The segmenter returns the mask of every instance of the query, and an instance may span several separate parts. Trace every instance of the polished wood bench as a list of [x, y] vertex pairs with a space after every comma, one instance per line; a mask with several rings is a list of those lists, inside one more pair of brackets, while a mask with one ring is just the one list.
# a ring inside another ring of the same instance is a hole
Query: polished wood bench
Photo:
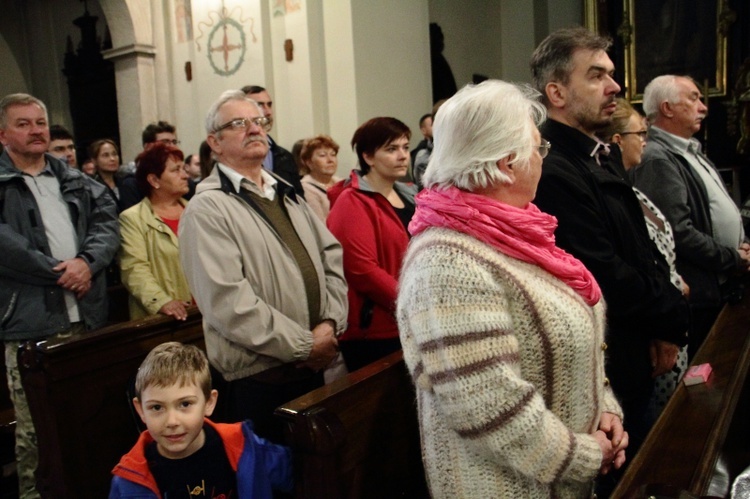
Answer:
[[726, 477], [714, 483], [727, 482], [729, 487], [737, 474], [750, 465], [750, 386], [746, 382], [750, 365], [750, 290], [745, 290], [745, 295], [739, 304], [725, 306], [704, 343], [696, 354], [693, 364], [710, 363], [713, 371], [707, 383], [687, 387], [681, 382], [611, 497], [627, 498], [655, 496], [664, 497], [675, 497], [684, 492], [696, 497], [716, 494], [727, 487], [711, 487], [717, 468], [722, 468]]
[[117, 324], [70, 340], [31, 342], [24, 344], [19, 352], [19, 367], [37, 433], [40, 460], [38, 487], [43, 497], [59, 498], [102, 498], [108, 495], [112, 468], [134, 444], [139, 432], [127, 392], [140, 364], [151, 349], [167, 340], [204, 346], [201, 314], [193, 307], [186, 321], [176, 321], [170, 317], [158, 316]]
[[297, 473], [295, 497], [314, 499], [398, 498], [428, 498], [421, 457], [415, 393], [400, 351], [279, 407], [275, 414], [286, 421], [288, 442], [295, 456], [295, 466]]

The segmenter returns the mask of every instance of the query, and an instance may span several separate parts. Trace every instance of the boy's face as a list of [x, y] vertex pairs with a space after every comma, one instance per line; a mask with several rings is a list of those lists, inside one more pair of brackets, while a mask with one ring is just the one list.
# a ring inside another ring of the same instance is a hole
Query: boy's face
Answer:
[[191, 455], [201, 448], [205, 441], [205, 435], [203, 431], [204, 417], [211, 416], [219, 393], [213, 389], [207, 401], [201, 389], [193, 382], [181, 387], [177, 383], [166, 387], [152, 385], [145, 388], [141, 394], [141, 399], [134, 398], [133, 402], [137, 411], [157, 445], [158, 452], [163, 456], [170, 459], [180, 459]]

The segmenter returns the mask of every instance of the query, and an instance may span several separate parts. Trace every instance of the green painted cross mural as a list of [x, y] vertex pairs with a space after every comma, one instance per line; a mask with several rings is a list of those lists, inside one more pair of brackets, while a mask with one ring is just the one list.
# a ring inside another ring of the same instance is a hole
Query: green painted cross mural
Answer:
[[[220, 75], [227, 76], [234, 74], [239, 68], [244, 60], [246, 45], [245, 33], [240, 23], [230, 17], [225, 17], [219, 20], [209, 35], [207, 44], [209, 61], [215, 72]], [[217, 61], [219, 57], [224, 60], [222, 65], [221, 60]]]

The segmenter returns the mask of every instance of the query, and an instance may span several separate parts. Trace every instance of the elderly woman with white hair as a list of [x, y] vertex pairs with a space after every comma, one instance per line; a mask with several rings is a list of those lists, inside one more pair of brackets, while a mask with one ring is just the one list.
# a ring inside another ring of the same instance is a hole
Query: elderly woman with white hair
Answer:
[[442, 106], [434, 124], [434, 151], [424, 176], [425, 189], [417, 197], [417, 210], [408, 229], [414, 235], [406, 255], [399, 284], [397, 316], [405, 359], [417, 388], [423, 458], [432, 497], [585, 497], [591, 495], [596, 475], [623, 466], [628, 437], [621, 424], [622, 413], [604, 374], [605, 307], [596, 281], [582, 263], [555, 245], [556, 218], [541, 212], [533, 203], [543, 159], [550, 147], [536, 129], [547, 116], [532, 90], [499, 81], [489, 81], [462, 89]]

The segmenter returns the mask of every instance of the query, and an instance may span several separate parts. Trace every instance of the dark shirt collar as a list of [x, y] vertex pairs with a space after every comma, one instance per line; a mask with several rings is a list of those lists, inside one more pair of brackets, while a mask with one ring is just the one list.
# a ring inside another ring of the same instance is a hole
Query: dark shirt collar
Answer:
[[552, 145], [552, 150], [566, 150], [570, 154], [583, 157], [590, 157], [599, 145], [598, 141], [572, 127], [550, 118], [541, 127], [542, 134], [545, 139], [549, 140]]

